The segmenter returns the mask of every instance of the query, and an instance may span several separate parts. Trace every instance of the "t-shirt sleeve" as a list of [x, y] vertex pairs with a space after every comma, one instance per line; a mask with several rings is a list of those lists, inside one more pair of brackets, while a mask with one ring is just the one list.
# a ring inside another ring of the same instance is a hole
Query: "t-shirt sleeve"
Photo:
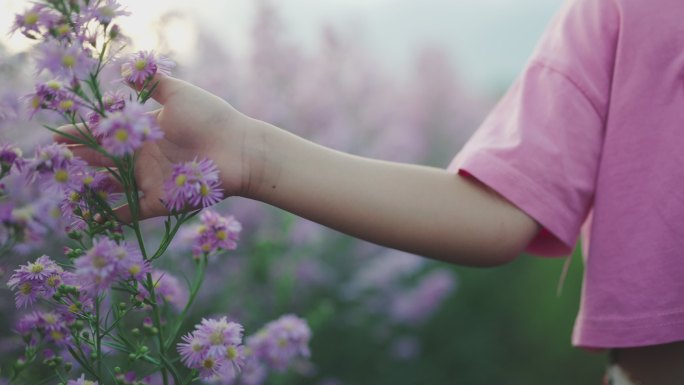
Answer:
[[619, 22], [619, 13], [613, 0], [570, 0], [549, 26], [527, 66], [473, 136], [451, 162], [449, 170], [475, 178], [497, 192], [530, 216], [542, 226], [542, 230], [526, 249], [529, 253], [550, 256], [567, 255], [572, 251], [583, 223], [592, 205], [599, 165], [610, 96], [610, 87]]

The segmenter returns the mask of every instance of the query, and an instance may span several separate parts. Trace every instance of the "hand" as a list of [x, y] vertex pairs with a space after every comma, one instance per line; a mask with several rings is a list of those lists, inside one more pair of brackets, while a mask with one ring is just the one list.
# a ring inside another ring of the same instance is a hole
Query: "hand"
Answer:
[[[167, 208], [159, 201], [164, 198], [163, 188], [164, 182], [171, 174], [173, 164], [200, 158], [207, 157], [214, 161], [219, 169], [225, 196], [238, 195], [248, 188], [249, 174], [246, 153], [254, 153], [246, 148], [247, 138], [254, 137], [249, 129], [256, 125], [253, 120], [236, 110], [228, 103], [216, 96], [186, 82], [167, 76], [156, 76], [157, 85], [151, 97], [163, 105], [153, 113], [165, 136], [159, 141], [146, 142], [138, 152], [135, 167], [135, 178], [142, 195], [140, 199], [140, 219], [169, 214]], [[69, 144], [74, 154], [95, 167], [113, 166], [111, 160], [94, 150], [70, 141], [63, 136], [56, 134], [55, 141]], [[129, 209], [125, 206], [117, 209], [117, 214], [122, 221], [131, 221]], [[76, 128], [72, 126], [64, 126], [60, 130], [76, 136]]]

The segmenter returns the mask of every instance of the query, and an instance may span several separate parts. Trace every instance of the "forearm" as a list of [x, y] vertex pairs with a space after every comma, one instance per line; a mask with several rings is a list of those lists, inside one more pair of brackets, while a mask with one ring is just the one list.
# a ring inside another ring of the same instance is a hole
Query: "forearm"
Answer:
[[257, 129], [260, 146], [264, 147], [256, 161], [259, 176], [244, 195], [267, 203], [353, 236], [386, 246], [458, 264], [486, 266], [506, 262], [519, 253], [539, 229], [537, 224], [525, 214], [497, 195], [478, 183], [436, 168], [388, 162], [354, 156], [320, 146], [260, 121]]

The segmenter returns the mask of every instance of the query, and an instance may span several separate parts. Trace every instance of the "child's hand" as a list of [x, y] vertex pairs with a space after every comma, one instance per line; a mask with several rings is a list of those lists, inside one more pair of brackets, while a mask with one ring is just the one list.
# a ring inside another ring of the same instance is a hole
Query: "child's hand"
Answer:
[[[161, 109], [154, 111], [159, 125], [165, 133], [163, 139], [145, 143], [138, 153], [135, 167], [138, 186], [143, 193], [140, 202], [140, 219], [156, 216], [166, 215], [168, 211], [159, 199], [164, 199], [163, 190], [164, 181], [170, 176], [173, 164], [198, 158], [208, 157], [215, 162], [219, 169], [225, 196], [240, 194], [246, 187], [246, 166], [245, 162], [246, 140], [252, 120], [236, 110], [226, 102], [212, 94], [183, 81], [165, 76], [157, 76], [158, 84], [153, 93], [153, 98], [163, 105]], [[113, 166], [109, 159], [93, 150], [81, 145], [72, 145], [70, 150], [93, 166]], [[130, 221], [130, 214], [127, 207], [121, 207], [117, 213], [122, 221]], [[65, 126], [60, 129], [73, 135], [77, 132], [73, 126]], [[73, 144], [62, 136], [56, 134], [56, 141]]]

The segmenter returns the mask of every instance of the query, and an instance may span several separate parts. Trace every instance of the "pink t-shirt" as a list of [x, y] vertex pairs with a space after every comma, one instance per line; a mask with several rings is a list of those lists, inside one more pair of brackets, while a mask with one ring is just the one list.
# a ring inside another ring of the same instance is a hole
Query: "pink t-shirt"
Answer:
[[531, 253], [550, 256], [569, 254], [576, 242], [581, 228], [584, 237], [585, 273], [581, 305], [572, 340], [576, 346], [606, 348], [650, 345], [684, 340], [684, 0], [570, 0], [550, 25], [525, 70], [448, 168], [453, 171], [471, 175], [497, 191], [540, 223], [543, 229], [527, 250]]

